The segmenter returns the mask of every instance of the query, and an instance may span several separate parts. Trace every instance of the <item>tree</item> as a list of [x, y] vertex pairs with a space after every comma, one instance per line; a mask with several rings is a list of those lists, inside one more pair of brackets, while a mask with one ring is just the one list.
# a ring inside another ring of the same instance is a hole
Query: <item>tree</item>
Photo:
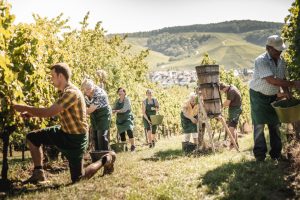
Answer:
[[16, 128], [16, 122], [18, 121], [15, 117], [14, 112], [11, 108], [13, 100], [22, 97], [22, 92], [19, 90], [21, 89], [18, 81], [16, 81], [16, 76], [13, 72], [13, 67], [10, 62], [10, 59], [8, 55], [8, 51], [9, 41], [11, 37], [11, 27], [15, 17], [10, 14], [10, 10], [11, 6], [5, 1], [0, 1], [0, 52], [1, 50], [0, 59], [0, 99], [1, 103], [0, 122], [0, 136], [3, 141], [3, 162], [1, 174], [1, 177], [3, 181], [7, 180], [8, 165], [7, 161], [7, 157], [9, 141], [9, 137]]

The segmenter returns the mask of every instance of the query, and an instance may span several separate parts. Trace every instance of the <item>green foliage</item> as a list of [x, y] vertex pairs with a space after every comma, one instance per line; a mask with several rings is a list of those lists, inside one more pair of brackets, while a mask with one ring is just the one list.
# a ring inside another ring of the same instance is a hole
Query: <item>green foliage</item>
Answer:
[[201, 62], [201, 65], [212, 65], [216, 64], [216, 60], [213, 59], [209, 57], [208, 53], [205, 53], [203, 56], [203, 58]]
[[290, 9], [289, 10], [290, 14], [285, 18], [285, 24], [282, 29], [282, 35], [284, 39], [289, 45], [287, 50], [286, 51], [284, 56], [286, 61], [288, 65], [288, 69], [290, 76], [291, 80], [299, 80], [300, 78], [300, 14], [299, 16], [300, 9], [300, 5], [299, 0], [296, 0], [292, 5]]
[[201, 44], [206, 41], [213, 37], [210, 35], [200, 35], [194, 34], [190, 36], [186, 35], [172, 34], [167, 33], [163, 33], [150, 37], [147, 41], [147, 47], [152, 50], [162, 53], [165, 55], [175, 57], [182, 56], [186, 56], [190, 54], [194, 54], [194, 53]]
[[[300, 80], [300, 17], [299, 13], [300, 11], [300, 2], [299, 0], [295, 0], [295, 1], [291, 6], [289, 10], [290, 14], [285, 18], [285, 24], [283, 28], [282, 29], [282, 35], [284, 39], [288, 44], [289, 45], [284, 55], [284, 57], [287, 63], [289, 75], [291, 80]], [[296, 128], [296, 135], [299, 141], [300, 135], [300, 131], [298, 127], [300, 127], [298, 125]], [[295, 95], [293, 95], [299, 98], [300, 94], [299, 91], [294, 91]]]
[[265, 42], [266, 44], [267, 38], [271, 35], [276, 35], [274, 34], [280, 35], [280, 29], [266, 29], [262, 30], [258, 30], [245, 33], [244, 39], [248, 42], [265, 47]]
[[9, 42], [12, 36], [12, 32], [11, 27], [14, 20], [14, 15], [10, 14], [10, 10], [11, 6], [5, 1], [0, 1], [0, 53], [0, 104], [1, 107], [0, 112], [0, 136], [2, 136], [3, 132], [9, 127], [15, 126], [18, 119], [15, 118], [13, 110], [11, 109], [12, 103], [14, 100], [22, 98], [23, 96], [20, 86], [20, 84], [17, 79], [16, 75], [13, 70], [13, 66], [11, 65], [10, 58], [8, 54]]
[[[1, 110], [6, 112], [1, 112], [6, 118], [2, 117], [1, 119], [13, 124], [17, 124], [18, 128], [12, 136], [15, 143], [19, 142], [23, 139], [26, 132], [33, 129], [42, 128], [55, 123], [55, 119], [45, 119], [35, 118], [24, 121], [11, 109], [10, 102], [15, 102], [24, 103], [38, 107], [46, 107], [51, 105], [55, 100], [55, 90], [50, 80], [49, 66], [57, 62], [64, 62], [68, 63], [72, 70], [73, 75], [72, 80], [79, 88], [82, 81], [86, 76], [92, 79], [98, 84], [102, 81], [103, 76], [98, 76], [96, 71], [101, 70], [105, 71], [107, 74], [105, 82], [105, 86], [112, 104], [117, 97], [116, 91], [118, 87], [124, 87], [127, 91], [132, 103], [132, 109], [136, 118], [136, 135], [142, 135], [143, 131], [142, 118], [142, 102], [146, 97], [145, 93], [147, 88], [153, 88], [161, 106], [161, 112], [165, 117], [164, 123], [167, 128], [179, 127], [179, 115], [182, 103], [187, 95], [188, 90], [176, 87], [163, 90], [147, 80], [148, 66], [144, 59], [150, 54], [148, 50], [133, 54], [130, 50], [131, 47], [124, 42], [124, 38], [119, 36], [109, 37], [105, 36], [105, 31], [98, 22], [93, 29], [88, 29], [88, 22], [89, 14], [88, 12], [81, 23], [81, 29], [77, 30], [70, 29], [67, 25], [67, 20], [62, 19], [62, 14], [52, 19], [43, 18], [38, 15], [34, 15], [35, 22], [31, 24], [20, 24], [10, 27], [11, 34], [11, 38], [4, 38], [5, 44], [6, 60], [6, 64], [1, 65], [1, 82], [1, 98]], [[179, 93], [183, 94], [178, 98], [173, 98]], [[113, 133], [115, 133], [115, 127], [113, 122]], [[6, 125], [2, 123], [4, 130]]]
[[[257, 56], [263, 53], [265, 49], [260, 46], [247, 42], [244, 38], [244, 34], [215, 33], [209, 33], [210, 37], [207, 41], [200, 44], [198, 48], [194, 51], [190, 52], [186, 51], [185, 54], [180, 55], [176, 57], [172, 56], [168, 56], [164, 54], [151, 50], [149, 57], [145, 60], [150, 64], [150, 69], [154, 70], [161, 69], [166, 70], [170, 69], [172, 70], [176, 69], [189, 70], [193, 69], [195, 66], [199, 65], [199, 56], [207, 52], [208, 54], [216, 59], [218, 64], [226, 66], [226, 69], [235, 68], [253, 68], [253, 62]], [[131, 50], [138, 50], [147, 49], [147, 38], [136, 38], [132, 37], [125, 40], [132, 45], [133, 49]], [[189, 38], [193, 35], [200, 37], [207, 34], [203, 33], [190, 33], [180, 33], [176, 35]], [[171, 45], [178, 46], [178, 44], [169, 44]], [[265, 40], [264, 42], [260, 45], [265, 45]]]
[[227, 21], [218, 23], [204, 24], [198, 24], [186, 26], [179, 26], [169, 27], [151, 31], [145, 32], [140, 32], [128, 34], [128, 36], [133, 37], [148, 37], [153, 36], [164, 33], [168, 33], [173, 34], [173, 33], [196, 32], [216, 32], [221, 33], [219, 32], [226, 33], [244, 33], [252, 31], [260, 30], [265, 29], [276, 29], [276, 30], [280, 29], [283, 25], [282, 23], [268, 22], [257, 21], [251, 20], [234, 20], [232, 21]]

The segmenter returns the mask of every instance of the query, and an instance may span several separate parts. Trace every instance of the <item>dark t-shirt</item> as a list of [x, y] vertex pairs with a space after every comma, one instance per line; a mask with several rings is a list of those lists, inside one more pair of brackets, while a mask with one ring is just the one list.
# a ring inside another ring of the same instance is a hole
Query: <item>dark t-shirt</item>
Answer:
[[241, 105], [241, 96], [239, 90], [234, 86], [230, 85], [230, 86], [227, 92], [227, 99], [231, 101], [229, 107], [240, 107]]

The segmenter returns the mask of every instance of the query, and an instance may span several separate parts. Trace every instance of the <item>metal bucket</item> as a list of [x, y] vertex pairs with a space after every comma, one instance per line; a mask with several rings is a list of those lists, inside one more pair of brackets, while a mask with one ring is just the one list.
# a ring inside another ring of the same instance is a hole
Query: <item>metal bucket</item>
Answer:
[[285, 123], [290, 123], [295, 122], [300, 120], [300, 100], [296, 99], [289, 99], [287, 100], [283, 100], [275, 102], [274, 102], [271, 104], [275, 110], [280, 122]]

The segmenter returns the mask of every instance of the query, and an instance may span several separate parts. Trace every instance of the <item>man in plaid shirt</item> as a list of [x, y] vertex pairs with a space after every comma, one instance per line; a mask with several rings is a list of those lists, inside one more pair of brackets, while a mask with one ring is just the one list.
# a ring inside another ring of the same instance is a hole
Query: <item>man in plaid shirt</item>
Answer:
[[86, 107], [83, 95], [79, 89], [70, 82], [71, 72], [67, 64], [63, 63], [57, 63], [51, 67], [51, 79], [55, 87], [58, 88], [59, 94], [59, 98], [53, 105], [48, 108], [36, 108], [31, 106], [14, 104], [14, 109], [19, 112], [25, 117], [47, 117], [58, 116], [60, 120], [60, 126], [55, 126], [31, 132], [27, 135], [27, 139], [34, 165], [33, 175], [25, 182], [30, 182], [32, 183], [45, 181], [46, 180], [43, 169], [42, 156], [42, 150], [41, 145], [55, 145], [65, 155], [69, 162], [72, 183], [79, 181], [82, 178], [90, 178], [100, 169], [102, 165], [101, 161], [98, 161], [90, 165], [85, 169], [83, 169], [83, 155], [86, 149], [88, 142], [88, 126], [86, 114]]

